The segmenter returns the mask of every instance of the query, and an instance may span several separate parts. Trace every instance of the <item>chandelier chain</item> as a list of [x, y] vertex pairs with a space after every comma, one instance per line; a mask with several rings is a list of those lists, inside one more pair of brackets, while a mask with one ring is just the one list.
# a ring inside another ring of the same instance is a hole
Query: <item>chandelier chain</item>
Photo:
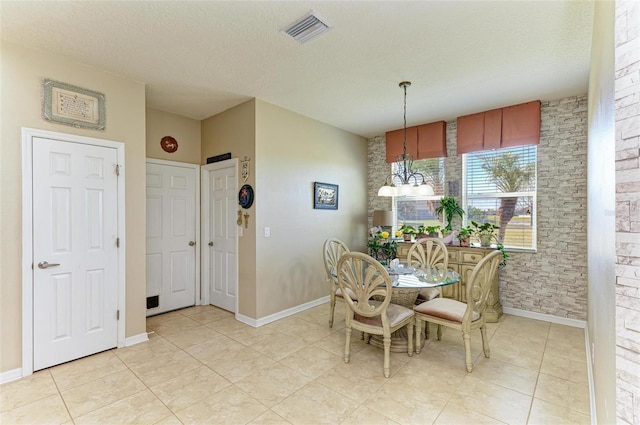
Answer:
[[[413, 155], [407, 153], [407, 148], [406, 144], [407, 140], [407, 88], [412, 83], [408, 81], [402, 81], [399, 85], [404, 90], [403, 121], [403, 153], [395, 158], [397, 166], [387, 178], [384, 184], [378, 192], [378, 196], [417, 196], [421, 195], [426, 196], [433, 195], [433, 188], [428, 184], [424, 175], [420, 172], [413, 169]], [[400, 187], [396, 187], [394, 183], [394, 179], [398, 179], [400, 183]]]

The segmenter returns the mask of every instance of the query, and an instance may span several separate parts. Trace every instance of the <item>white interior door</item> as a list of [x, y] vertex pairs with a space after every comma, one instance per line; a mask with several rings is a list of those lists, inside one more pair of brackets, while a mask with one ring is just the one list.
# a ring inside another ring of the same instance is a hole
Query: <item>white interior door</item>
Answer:
[[203, 276], [209, 290], [211, 304], [232, 312], [236, 312], [236, 304], [238, 273], [237, 245], [238, 227], [236, 223], [238, 203], [237, 196], [237, 160], [229, 160], [203, 166], [203, 213], [203, 244], [207, 244], [203, 248]]
[[38, 370], [118, 346], [118, 256], [117, 249], [118, 225], [118, 185], [116, 172], [117, 150], [113, 148], [34, 137], [32, 150], [33, 262], [33, 369]]
[[192, 164], [183, 164], [165, 161], [148, 160], [146, 178], [147, 190], [146, 213], [147, 217], [146, 244], [147, 316], [195, 305], [197, 280], [196, 265], [197, 208], [196, 183], [198, 167]]

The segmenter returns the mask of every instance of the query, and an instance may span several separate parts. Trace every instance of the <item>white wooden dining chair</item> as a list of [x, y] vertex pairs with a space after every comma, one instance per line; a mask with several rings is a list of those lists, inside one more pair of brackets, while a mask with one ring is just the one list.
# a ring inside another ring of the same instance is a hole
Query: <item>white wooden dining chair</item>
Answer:
[[[334, 238], [328, 238], [323, 245], [323, 258], [326, 274], [326, 279], [330, 285], [330, 309], [329, 326], [333, 327], [336, 300], [340, 300], [343, 301], [343, 292], [341, 291], [337, 281], [337, 273], [336, 269], [338, 261], [343, 254], [350, 252], [350, 251], [346, 244], [338, 239]], [[348, 294], [352, 296], [354, 294]]]
[[[446, 247], [440, 239], [434, 238], [421, 238], [412, 245], [408, 251], [407, 262], [410, 267], [421, 266], [431, 266], [447, 270], [448, 266], [448, 252]], [[442, 295], [440, 288], [423, 288], [419, 291], [417, 302], [429, 301]]]
[[355, 300], [347, 297], [344, 300], [348, 307], [345, 323], [345, 364], [350, 361], [350, 346], [352, 329], [360, 330], [367, 336], [364, 340], [368, 341], [368, 335], [382, 335], [384, 352], [383, 369], [385, 378], [390, 376], [390, 350], [392, 333], [406, 326], [408, 335], [408, 355], [413, 356], [413, 339], [414, 317], [413, 310], [390, 302], [392, 294], [392, 281], [386, 269], [378, 261], [364, 253], [353, 252], [342, 255], [338, 263], [338, 283], [343, 293], [351, 291], [355, 294]]
[[416, 352], [419, 353], [421, 349], [420, 339], [421, 335], [421, 326], [423, 322], [428, 326], [429, 322], [437, 324], [437, 339], [441, 340], [442, 326], [453, 328], [461, 331], [465, 348], [465, 354], [466, 368], [468, 372], [472, 372], [473, 360], [471, 354], [470, 331], [480, 328], [484, 354], [486, 358], [490, 358], [490, 350], [486, 330], [484, 314], [491, 286], [497, 274], [502, 257], [502, 253], [497, 250], [484, 257], [475, 267], [467, 283], [466, 294], [466, 303], [446, 298], [437, 298], [420, 304], [415, 307], [416, 331]]

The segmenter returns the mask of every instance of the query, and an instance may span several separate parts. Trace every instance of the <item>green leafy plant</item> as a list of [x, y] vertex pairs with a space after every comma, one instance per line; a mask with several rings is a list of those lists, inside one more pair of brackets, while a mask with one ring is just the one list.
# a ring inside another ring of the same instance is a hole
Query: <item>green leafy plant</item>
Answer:
[[405, 224], [401, 224], [403, 225], [398, 229], [404, 234], [407, 234], [412, 235], [416, 234], [416, 230], [413, 226]]
[[465, 213], [463, 209], [459, 206], [453, 196], [445, 196], [440, 199], [440, 206], [436, 208], [435, 212], [438, 216], [442, 215], [444, 220], [446, 221], [446, 225], [443, 229], [443, 231], [450, 232], [452, 231], [452, 223], [454, 215], [458, 215], [461, 220]]
[[502, 260], [499, 265], [499, 266], [501, 269], [505, 267], [506, 267], [507, 259], [509, 256], [510, 255], [506, 254], [504, 247], [504, 245], [500, 243], [497, 244], [497, 248], [502, 254]]
[[472, 230], [468, 225], [467, 227], [463, 227], [459, 229], [457, 234], [456, 237], [462, 246], [469, 246], [469, 240], [472, 235], [473, 231]]
[[433, 226], [425, 226], [424, 229], [424, 234], [427, 234], [431, 236], [435, 236], [432, 234], [436, 234], [437, 235], [440, 229], [440, 227], [439, 225], [435, 225]]
[[498, 234], [499, 227], [491, 223], [484, 223], [480, 224], [474, 221], [471, 221], [471, 230], [473, 234], [479, 238], [481, 242], [481, 246], [489, 246], [492, 240], [496, 240], [496, 249], [502, 253], [502, 260], [499, 266], [501, 268], [506, 267], [506, 261], [509, 256], [505, 251], [504, 245], [499, 241]]
[[489, 222], [486, 222], [481, 224], [471, 220], [471, 228], [473, 235], [479, 239], [482, 246], [489, 246], [492, 240], [496, 240], [498, 243], [497, 236], [497, 231], [499, 227]]

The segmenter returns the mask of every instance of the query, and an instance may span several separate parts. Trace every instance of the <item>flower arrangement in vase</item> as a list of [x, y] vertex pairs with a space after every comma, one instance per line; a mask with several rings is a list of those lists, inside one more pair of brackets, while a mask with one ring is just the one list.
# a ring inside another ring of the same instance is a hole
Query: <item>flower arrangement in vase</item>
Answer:
[[[397, 242], [390, 237], [390, 233], [381, 229], [380, 227], [370, 228], [368, 241], [367, 245], [369, 249], [369, 255], [377, 260], [382, 264], [386, 265], [390, 264], [391, 260], [395, 259], [397, 255]], [[396, 236], [400, 234], [400, 231], [396, 232]]]

